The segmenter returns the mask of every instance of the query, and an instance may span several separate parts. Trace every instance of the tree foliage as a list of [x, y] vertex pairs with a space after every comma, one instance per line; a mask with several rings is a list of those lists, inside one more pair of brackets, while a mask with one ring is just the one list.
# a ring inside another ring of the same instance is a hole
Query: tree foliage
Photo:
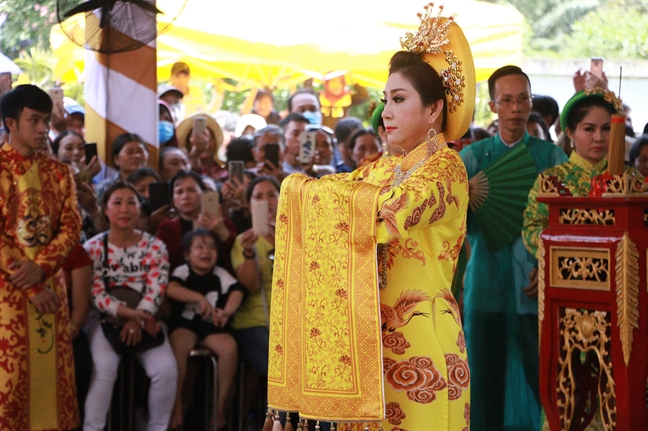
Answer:
[[648, 59], [648, 22], [647, 11], [642, 11], [639, 5], [624, 5], [615, 1], [593, 11], [573, 24], [573, 31], [570, 36], [566, 38], [564, 46], [566, 53], [573, 57], [589, 57], [598, 56], [616, 60], [635, 59]]
[[619, 59], [645, 59], [648, 42], [646, 38], [648, 3], [643, 0], [485, 0], [493, 3], [510, 4], [516, 7], [525, 18], [524, 37], [524, 55], [530, 57], [558, 58], [600, 56]]
[[37, 46], [49, 49], [49, 36], [51, 27], [56, 21], [56, 0], [0, 0], [0, 30], [0, 51], [11, 58], [16, 58], [21, 49]]

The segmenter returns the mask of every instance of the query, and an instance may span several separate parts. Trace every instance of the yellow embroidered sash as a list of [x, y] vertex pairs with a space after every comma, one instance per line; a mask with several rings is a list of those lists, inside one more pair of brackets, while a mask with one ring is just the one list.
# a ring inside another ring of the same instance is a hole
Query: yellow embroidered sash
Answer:
[[361, 182], [347, 181], [333, 177], [315, 180], [296, 173], [283, 181], [277, 217], [275, 261], [270, 322], [270, 347], [268, 383], [268, 399], [270, 408], [300, 413], [303, 418], [335, 421], [379, 421], [385, 418], [382, 363], [380, 313], [376, 259], [375, 220], [379, 187]]
[[[54, 429], [58, 427], [58, 409], [56, 383], [58, 379], [56, 334], [57, 330], [54, 314], [41, 314], [31, 302], [27, 302], [28, 306], [28, 352], [30, 376], [29, 383], [29, 418], [32, 429]], [[22, 192], [33, 194], [39, 191], [36, 187], [40, 185], [38, 174], [38, 165], [36, 164], [18, 180], [18, 189]], [[25, 254], [31, 260], [35, 259], [40, 249], [36, 247], [25, 247]], [[46, 288], [52, 289], [52, 277], [46, 281]], [[38, 200], [34, 199], [29, 202], [35, 206]]]

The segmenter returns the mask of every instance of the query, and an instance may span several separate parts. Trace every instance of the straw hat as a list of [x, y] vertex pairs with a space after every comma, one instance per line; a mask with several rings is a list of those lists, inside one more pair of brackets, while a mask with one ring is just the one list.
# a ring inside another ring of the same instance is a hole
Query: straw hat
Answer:
[[176, 130], [176, 133], [179, 147], [185, 149], [188, 153], [190, 149], [188, 143], [193, 127], [195, 117], [202, 116], [206, 118], [206, 127], [210, 132], [214, 138], [216, 148], [214, 154], [214, 160], [219, 162], [217, 155], [219, 149], [223, 141], [224, 137], [222, 130], [216, 119], [207, 113], [199, 111], [184, 119], [179, 125]]
[[414, 34], [407, 32], [404, 38], [401, 38], [401, 46], [407, 51], [419, 53], [424, 53], [424, 60], [435, 69], [443, 81], [445, 88], [447, 110], [446, 117], [446, 124], [443, 132], [447, 141], [460, 139], [468, 129], [471, 123], [474, 109], [476, 92], [476, 84], [474, 64], [470, 47], [462, 30], [454, 20], [454, 16], [442, 18], [443, 6], [439, 6], [437, 15], [433, 15], [433, 3], [424, 6], [424, 12], [417, 14], [421, 21], [418, 31]]

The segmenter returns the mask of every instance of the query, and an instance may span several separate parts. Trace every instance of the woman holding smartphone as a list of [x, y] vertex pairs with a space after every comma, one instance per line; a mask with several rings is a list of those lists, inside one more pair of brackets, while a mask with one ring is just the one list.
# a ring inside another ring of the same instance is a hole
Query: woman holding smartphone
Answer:
[[180, 171], [171, 181], [172, 203], [178, 216], [161, 222], [156, 230], [156, 236], [164, 242], [168, 249], [171, 271], [180, 265], [184, 263], [184, 254], [182, 246], [182, 236], [189, 232], [198, 228], [205, 228], [214, 233], [217, 239], [218, 254], [219, 258], [218, 265], [231, 271], [229, 256], [236, 233], [234, 226], [230, 219], [225, 219], [219, 211], [203, 211], [202, 200], [206, 189], [204, 181], [195, 171]]
[[[243, 362], [249, 367], [246, 372], [246, 394], [255, 394], [258, 384], [265, 384], [268, 367], [268, 325], [270, 309], [275, 242], [275, 221], [280, 185], [274, 177], [260, 176], [251, 181], [246, 190], [246, 197], [252, 213], [253, 227], [237, 236], [231, 254], [231, 260], [239, 281], [249, 292], [237, 312], [233, 317], [232, 324], [239, 347], [239, 353]], [[254, 395], [246, 395], [242, 414], [247, 414], [252, 404]], [[260, 231], [267, 232], [259, 235]]]
[[187, 151], [191, 165], [193, 170], [201, 174], [217, 180], [224, 180], [227, 176], [227, 170], [218, 157], [218, 150], [222, 143], [224, 136], [221, 128], [216, 120], [210, 115], [204, 112], [197, 112], [197, 113], [183, 120], [177, 128], [178, 146]]

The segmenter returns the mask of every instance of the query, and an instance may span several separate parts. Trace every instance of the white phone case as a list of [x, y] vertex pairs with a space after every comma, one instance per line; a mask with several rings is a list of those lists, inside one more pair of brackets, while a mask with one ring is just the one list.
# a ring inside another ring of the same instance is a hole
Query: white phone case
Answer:
[[267, 201], [256, 201], [250, 203], [250, 208], [252, 219], [253, 232], [257, 235], [271, 234], [270, 227], [268, 224], [268, 216], [269, 210]]

